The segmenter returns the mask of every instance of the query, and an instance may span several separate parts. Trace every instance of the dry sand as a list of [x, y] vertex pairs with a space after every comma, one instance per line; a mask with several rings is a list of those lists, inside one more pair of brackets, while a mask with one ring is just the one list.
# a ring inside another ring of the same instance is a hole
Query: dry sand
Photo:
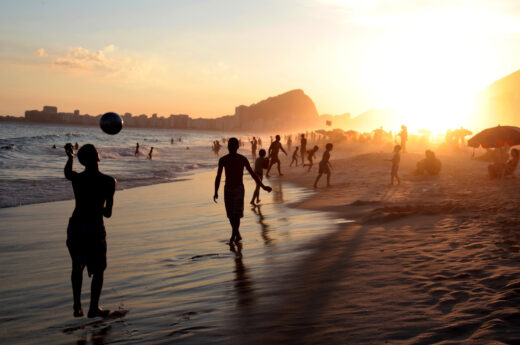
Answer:
[[[487, 163], [471, 160], [469, 153], [437, 154], [444, 165], [440, 176], [416, 176], [412, 174], [417, 161], [423, 158], [423, 154], [409, 153], [402, 155], [400, 171], [401, 186], [389, 186], [390, 162], [383, 161], [391, 157], [390, 153], [355, 154], [337, 150], [332, 152], [332, 188], [318, 188], [319, 194], [292, 206], [334, 212], [337, 216], [356, 221], [342, 225], [340, 229], [315, 243], [314, 251], [292, 272], [291, 285], [278, 292], [280, 303], [251, 320], [248, 338], [264, 344], [490, 344], [520, 344], [520, 278], [519, 271], [520, 247], [519, 178], [494, 181], [487, 179]], [[309, 175], [301, 167], [284, 169], [284, 178], [308, 187], [312, 186], [317, 170], [317, 165]], [[319, 185], [326, 185], [323, 178]]]

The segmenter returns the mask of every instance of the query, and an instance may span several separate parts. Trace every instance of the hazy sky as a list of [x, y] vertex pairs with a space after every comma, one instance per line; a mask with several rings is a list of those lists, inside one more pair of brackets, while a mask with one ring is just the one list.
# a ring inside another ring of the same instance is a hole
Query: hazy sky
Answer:
[[301, 88], [314, 100], [320, 113], [359, 113], [373, 107], [392, 107], [411, 113], [443, 99], [443, 106], [455, 107], [464, 99], [494, 80], [520, 68], [520, 0], [465, 1], [447, 0], [424, 1], [418, 0], [366, 0], [186, 1], [160, 1], [108, 0], [104, 1], [0, 0], [0, 114], [22, 115], [24, 110], [39, 108], [45, 104], [58, 106], [61, 110], [95, 114], [107, 111], [168, 115], [172, 113], [186, 113], [196, 116], [212, 117], [233, 113], [235, 105], [251, 103], [296, 88]]

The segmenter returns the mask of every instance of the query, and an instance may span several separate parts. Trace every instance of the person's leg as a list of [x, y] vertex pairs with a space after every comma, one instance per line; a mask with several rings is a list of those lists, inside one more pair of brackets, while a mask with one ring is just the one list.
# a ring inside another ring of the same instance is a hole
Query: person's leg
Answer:
[[281, 167], [280, 167], [281, 165], [279, 159], [277, 163], [277, 167], [279, 174], [279, 176], [283, 176], [283, 174], [281, 172]]
[[99, 316], [103, 317], [109, 314], [109, 310], [104, 310], [99, 307], [99, 301], [102, 289], [104, 278], [104, 274], [102, 270], [93, 274], [91, 286], [91, 295], [90, 306], [88, 314], [89, 319], [90, 318]]
[[73, 292], [73, 308], [75, 317], [79, 317], [83, 316], [83, 312], [81, 304], [81, 299], [82, 281], [84, 265], [73, 264], [71, 276], [71, 280]]
[[331, 187], [330, 180], [331, 173], [329, 173], [331, 172], [327, 173], [327, 187]]
[[232, 217], [234, 218], [230, 218], [230, 223], [232, 227], [232, 235], [230, 239], [230, 243], [234, 242], [239, 241], [242, 239], [239, 231], [240, 223], [240, 217]]
[[266, 177], [269, 177], [269, 173], [273, 165], [273, 163], [272, 159], [270, 160], [269, 161], [269, 165], [266, 173]]
[[313, 187], [316, 188], [317, 188], [317, 184], [322, 175], [322, 173], [319, 173], [315, 180]]
[[398, 171], [397, 173], [396, 171], [395, 176], [397, 180], [397, 184], [400, 185], [400, 179], [398, 175]]
[[250, 203], [251, 204], [255, 205], [254, 204], [255, 197], [258, 201], [259, 197], [260, 185], [257, 184]]

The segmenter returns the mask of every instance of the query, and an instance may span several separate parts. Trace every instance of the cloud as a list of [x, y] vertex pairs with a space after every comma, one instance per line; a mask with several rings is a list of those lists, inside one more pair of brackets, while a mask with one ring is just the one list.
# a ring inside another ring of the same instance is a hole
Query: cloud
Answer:
[[115, 45], [108, 45], [102, 49], [94, 51], [81, 47], [74, 48], [65, 54], [67, 55], [57, 57], [53, 60], [52, 65], [57, 68], [68, 69], [66, 70], [104, 74], [102, 75], [112, 76], [116, 75], [121, 76], [133, 74], [141, 71], [144, 67], [144, 63], [138, 59], [122, 54], [116, 54], [117, 48]]
[[38, 57], [47, 57], [48, 55], [48, 54], [44, 48], [39, 48], [36, 52]]

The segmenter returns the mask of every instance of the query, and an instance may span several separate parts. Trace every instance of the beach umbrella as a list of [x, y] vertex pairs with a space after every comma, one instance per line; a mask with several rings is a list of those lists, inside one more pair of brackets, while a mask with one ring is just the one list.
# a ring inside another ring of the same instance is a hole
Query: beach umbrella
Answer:
[[483, 130], [468, 140], [468, 145], [477, 149], [480, 145], [484, 148], [496, 148], [501, 147], [505, 145], [511, 146], [520, 145], [520, 128], [513, 126], [498, 126]]

